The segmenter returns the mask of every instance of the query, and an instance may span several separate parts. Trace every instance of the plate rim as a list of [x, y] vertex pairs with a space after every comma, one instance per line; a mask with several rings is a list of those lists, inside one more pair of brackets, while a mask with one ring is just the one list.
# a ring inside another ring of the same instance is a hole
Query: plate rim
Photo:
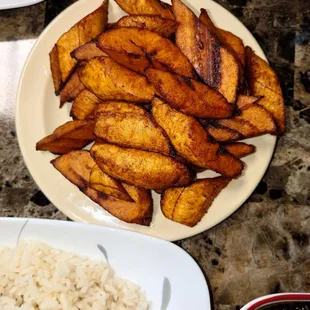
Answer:
[[0, 10], [4, 10], [18, 8], [26, 7], [34, 5], [44, 1], [45, 0], [27, 0], [27, 1], [20, 3], [22, 2], [4, 4], [5, 5], [0, 4]]
[[[23, 159], [30, 174], [37, 185], [41, 189], [44, 187], [41, 179], [38, 177], [34, 177], [33, 173], [29, 168], [32, 164], [24, 145], [21, 141], [21, 125], [19, 107], [20, 109], [20, 97], [22, 84], [28, 65], [37, 46], [45, 35], [54, 24], [66, 14], [82, 3], [88, 0], [79, 0], [69, 6], [52, 20], [37, 39], [28, 56], [24, 64], [20, 77], [17, 90], [15, 114], [15, 125], [18, 144], [22, 154]], [[254, 187], [248, 194], [244, 196], [241, 203], [233, 211], [226, 214], [223, 213], [211, 227], [207, 228], [202, 228], [197, 231], [186, 232], [180, 233], [178, 237], [174, 238], [167, 236], [167, 238], [155, 237], [156, 238], [174, 241], [186, 239], [192, 237], [217, 226], [226, 219], [233, 215], [244, 204], [254, 191], [256, 187]], [[234, 20], [239, 26], [242, 26], [249, 36], [255, 41], [260, 52], [264, 56], [263, 58], [268, 62], [267, 58], [260, 45], [252, 34], [242, 22], [224, 7], [212, 0], [205, 1], [213, 4], [212, 5], [226, 11]], [[76, 222], [83, 223], [89, 223], [95, 225], [100, 225], [83, 219], [76, 215], [73, 210], [56, 205], [53, 201], [55, 199], [50, 199], [50, 195], [46, 193], [42, 190], [47, 197], [55, 207], [68, 217]], [[256, 186], [259, 184], [266, 172], [269, 166], [274, 154], [278, 138], [275, 136], [271, 135], [270, 147], [270, 151], [266, 157], [266, 163], [264, 167], [261, 167], [261, 172], [259, 175], [259, 180]], [[134, 229], [121, 228], [117, 227], [116, 229], [121, 229], [135, 231], [138, 233], [149, 235], [148, 233], [138, 232]], [[107, 224], [101, 226], [109, 227]], [[207, 3], [205, 5], [207, 8]]]

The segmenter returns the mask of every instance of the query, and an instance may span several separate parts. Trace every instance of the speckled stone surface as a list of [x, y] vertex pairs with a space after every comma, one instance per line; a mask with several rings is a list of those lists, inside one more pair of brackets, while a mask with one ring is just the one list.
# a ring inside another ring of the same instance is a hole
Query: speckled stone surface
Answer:
[[[215, 309], [237, 309], [252, 299], [270, 293], [300, 291], [310, 292], [310, 103], [309, 82], [306, 71], [310, 69], [310, 2], [306, 0], [291, 1], [285, 0], [218, 0], [218, 2], [229, 10], [245, 24], [257, 39], [280, 78], [286, 102], [287, 122], [287, 130], [284, 136], [280, 138], [270, 167], [265, 176], [247, 202], [232, 216], [216, 227], [197, 236], [177, 243], [195, 258], [207, 276], [210, 286]], [[0, 216], [33, 217], [60, 219], [67, 219], [45, 197], [35, 185], [24, 164], [17, 143], [14, 125], [14, 109], [17, 83], [23, 63], [35, 39], [54, 16], [74, 1], [49, 1], [31, 7], [0, 12], [0, 90], [2, 95], [0, 101]]]

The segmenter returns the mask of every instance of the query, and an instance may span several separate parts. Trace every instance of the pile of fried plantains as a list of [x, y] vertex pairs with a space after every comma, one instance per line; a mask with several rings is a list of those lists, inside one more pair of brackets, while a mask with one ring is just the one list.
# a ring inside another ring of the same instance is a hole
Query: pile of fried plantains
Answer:
[[[255, 146], [236, 141], [265, 134], [281, 135], [285, 128], [285, 117], [283, 97], [277, 76], [267, 63], [259, 57], [235, 35], [216, 26], [203, 8], [199, 18], [180, 0], [172, 0], [172, 6], [157, 0], [114, 0], [128, 15], [108, 25], [108, 0], [105, 0], [99, 8], [81, 20], [61, 36], [50, 53], [51, 70], [56, 95], [60, 95], [60, 108], [67, 102], [73, 102], [70, 114], [72, 119], [38, 142], [35, 149], [61, 155], [52, 161], [53, 166], [86, 195], [120, 220], [141, 225], [151, 225], [153, 206], [151, 189], [161, 194], [161, 208], [165, 218], [193, 227], [201, 220], [216, 197], [231, 180], [240, 176], [244, 168], [241, 158], [255, 152]], [[196, 180], [196, 173], [208, 169], [215, 171], [222, 176]], [[94, 142], [89, 151], [83, 148]]]

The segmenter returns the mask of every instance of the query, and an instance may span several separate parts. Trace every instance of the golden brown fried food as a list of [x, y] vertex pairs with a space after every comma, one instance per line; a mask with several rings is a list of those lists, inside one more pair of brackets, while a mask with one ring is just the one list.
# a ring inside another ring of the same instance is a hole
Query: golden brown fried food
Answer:
[[280, 85], [278, 78], [276, 74], [272, 68], [262, 59], [254, 53], [250, 47], [246, 47], [246, 51], [247, 73], [249, 81], [249, 88], [250, 86], [251, 95], [256, 96], [264, 96], [259, 100], [258, 104], [263, 106], [266, 110], [270, 112], [276, 121], [278, 128], [277, 134], [280, 134], [284, 132], [285, 126], [285, 111], [284, 102]]
[[236, 104], [239, 109], [242, 109], [254, 103], [258, 103], [258, 101], [262, 98], [260, 97], [251, 96], [245, 95], [240, 95], [242, 94], [238, 95], [238, 96]]
[[95, 123], [90, 121], [83, 121], [77, 120], [75, 121], [70, 121], [60, 126], [50, 135], [37, 142], [36, 146], [36, 150], [49, 151], [55, 154], [61, 154], [66, 153], [72, 150], [80, 149], [87, 145], [95, 139], [94, 130]]
[[161, 197], [161, 208], [165, 217], [176, 222], [192, 227], [196, 225], [203, 217], [215, 199], [222, 190], [222, 189], [226, 187], [230, 181], [230, 178], [219, 177], [206, 179], [201, 179], [186, 187], [172, 188], [165, 190]]
[[240, 133], [236, 131], [226, 127], [222, 126], [215, 122], [210, 122], [206, 121], [208, 122], [202, 122], [202, 123], [205, 128], [207, 132], [215, 141], [225, 143], [240, 140], [242, 136], [241, 135]]
[[98, 115], [101, 113], [115, 112], [118, 113], [130, 113], [142, 116], [148, 116], [149, 114], [145, 109], [138, 106], [133, 103], [131, 103], [123, 101], [104, 101], [102, 104], [98, 105], [97, 109], [96, 110], [96, 115]]
[[77, 68], [77, 69], [70, 77], [63, 88], [62, 89], [60, 93], [60, 106], [61, 108], [64, 104], [64, 103], [73, 101], [81, 92], [85, 88], [83, 84], [82, 84], [80, 80], [78, 70], [79, 72], [79, 68]]
[[199, 18], [202, 23], [209, 29], [209, 31], [216, 35], [216, 36], [221, 43], [231, 52], [232, 52], [236, 59], [244, 66], [245, 64], [245, 48], [243, 43], [241, 39], [232, 33], [223, 29], [217, 27], [213, 22], [209, 16], [206, 10], [202, 8], [201, 13]]
[[124, 184], [126, 190], [135, 202], [130, 202], [107, 196], [93, 189], [88, 186], [91, 171], [95, 163], [88, 151], [79, 150], [81, 151], [73, 151], [64, 155], [60, 156], [53, 160], [51, 162], [55, 168], [63, 174], [69, 181], [78, 186], [81, 191], [111, 214], [119, 219], [129, 223], [135, 223], [148, 226], [150, 223], [152, 218], [153, 206], [152, 199], [150, 191], [144, 189], [140, 189], [130, 185]]
[[96, 10], [82, 19], [69, 30], [60, 37], [50, 54], [50, 62], [53, 80], [56, 94], [59, 94], [59, 92], [73, 71], [78, 62], [75, 59], [71, 57], [71, 52], [75, 49], [99, 35], [105, 28], [107, 24], [108, 8], [108, 0], [105, 0], [101, 6]]
[[243, 167], [242, 162], [229, 154], [221, 154], [220, 145], [209, 141], [207, 133], [197, 120], [193, 117], [183, 114], [172, 108], [159, 99], [155, 98], [152, 103], [152, 112], [156, 121], [166, 132], [178, 154], [187, 161], [199, 167], [208, 168], [217, 172], [227, 177], [236, 177], [241, 174]]
[[174, 16], [169, 7], [168, 7], [163, 3], [161, 1], [155, 0], [116, 0], [117, 4], [126, 12], [131, 15], [158, 15], [164, 18], [170, 19], [174, 19]]
[[236, 131], [240, 133], [243, 139], [244, 138], [248, 138], [256, 136], [260, 134], [259, 130], [250, 122], [245, 119], [241, 117], [233, 117], [235, 118], [227, 119], [223, 119], [218, 121], [219, 125]]
[[86, 89], [85, 89], [80, 92], [80, 93], [75, 99], [72, 105], [70, 116], [77, 120], [92, 119], [94, 118], [94, 112], [99, 104], [100, 103], [102, 102], [99, 98], [92, 93]]
[[160, 35], [169, 38], [173, 34], [174, 34], [176, 30], [178, 25], [175, 20], [162, 18], [161, 16], [157, 15], [132, 15], [130, 16], [125, 16], [120, 19], [116, 24], [116, 28], [123, 27], [133, 27], [145, 29], [156, 32]]
[[229, 153], [233, 155], [237, 158], [241, 158], [249, 155], [255, 152], [256, 148], [254, 145], [248, 144], [241, 142], [234, 142], [236, 143], [231, 143], [224, 146], [224, 147]]
[[[145, 114], [143, 115], [134, 113], [113, 111], [96, 113], [96, 123], [94, 133], [100, 139], [104, 141], [122, 146], [157, 152], [170, 155], [172, 150], [169, 140], [163, 129], [154, 122], [150, 114], [144, 110]], [[142, 110], [144, 108], [136, 107]]]
[[89, 183], [89, 187], [94, 189], [102, 193], [113, 197], [122, 200], [129, 201], [133, 201], [132, 199], [127, 192], [121, 182], [120, 182], [115, 179], [114, 179], [105, 173], [95, 164], [92, 169], [90, 175]]
[[212, 88], [218, 90], [229, 102], [234, 103], [236, 99], [239, 82], [239, 66], [237, 61], [234, 56], [221, 44], [216, 36], [208, 30], [208, 29], [181, 0], [173, 0], [172, 2], [174, 14], [179, 25], [176, 34], [176, 44], [189, 60], [202, 80]]
[[98, 38], [98, 47], [101, 49], [117, 62], [127, 67], [132, 70], [143, 73], [145, 68], [150, 67], [158, 68], [162, 70], [175, 72], [176, 73], [190, 77], [194, 77], [194, 70], [190, 62], [180, 50], [168, 39], [163, 37], [156, 33], [146, 29], [132, 28], [116, 28], [103, 33]]
[[96, 57], [103, 57], [108, 56], [108, 55], [98, 48], [95, 41], [93, 40], [79, 47], [71, 52], [71, 57], [72, 57], [78, 61], [84, 61], [89, 60]]
[[193, 178], [192, 172], [183, 164], [170, 157], [157, 153], [149, 152], [141, 150], [127, 148], [105, 143], [95, 143], [91, 150], [91, 154], [97, 164], [104, 172], [117, 179], [136, 186], [149, 189], [162, 189], [174, 186], [181, 186], [189, 184]]
[[147, 102], [151, 100], [154, 95], [154, 87], [149, 83], [145, 77], [126, 68], [118, 64], [109, 58], [96, 58], [90, 60], [79, 72], [80, 79], [86, 88], [103, 100], [123, 100], [137, 102]]
[[186, 114], [204, 118], [223, 118], [230, 117], [233, 111], [233, 107], [221, 94], [205, 85], [196, 81], [175, 74], [154, 69], [149, 68], [145, 70], [145, 72], [148, 79], [155, 87], [156, 93], [166, 101], [173, 107]]

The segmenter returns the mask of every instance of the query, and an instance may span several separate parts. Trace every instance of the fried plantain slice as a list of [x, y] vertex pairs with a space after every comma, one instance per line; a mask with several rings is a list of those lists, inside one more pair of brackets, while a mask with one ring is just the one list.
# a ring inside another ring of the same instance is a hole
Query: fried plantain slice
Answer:
[[213, 22], [209, 16], [206, 10], [202, 8], [200, 11], [201, 12], [199, 18], [202, 23], [209, 29], [209, 31], [216, 35], [219, 41], [231, 52], [233, 52], [233, 54], [238, 61], [244, 66], [245, 64], [245, 48], [242, 40], [237, 36], [230, 32], [223, 29], [217, 27]]
[[233, 110], [233, 106], [227, 102], [227, 101], [221, 94], [205, 85], [196, 81], [175, 74], [154, 69], [148, 68], [144, 71], [148, 79], [155, 87], [156, 93], [166, 101], [173, 107], [186, 114], [203, 118], [222, 118], [231, 117]]
[[219, 120], [218, 123], [219, 125], [236, 131], [240, 133], [243, 139], [244, 138], [248, 138], [256, 136], [260, 134], [260, 133], [257, 127], [252, 124], [247, 120], [241, 117], [233, 117], [235, 118]]
[[172, 158], [161, 154], [140, 150], [130, 148], [126, 148], [106, 143], [95, 143], [91, 150], [91, 154], [97, 164], [104, 172], [113, 177], [124, 182], [140, 187], [150, 189], [162, 189], [174, 186], [181, 186], [189, 184], [193, 179], [192, 171], [190, 171], [188, 167]]
[[200, 121], [204, 127], [207, 132], [215, 141], [225, 143], [240, 140], [242, 137], [240, 133], [230, 128], [225, 127], [220, 125], [214, 121], [210, 122], [206, 120], [206, 122], [203, 122], [203, 120], [200, 120]]
[[90, 119], [94, 119], [94, 112], [99, 104], [100, 103], [102, 102], [99, 98], [92, 93], [86, 89], [85, 89], [80, 92], [80, 93], [75, 99], [72, 105], [70, 116], [78, 120]]
[[239, 82], [239, 65], [233, 54], [227, 50], [220, 42], [216, 36], [208, 30], [208, 29], [181, 0], [173, 0], [172, 2], [174, 14], [179, 25], [176, 34], [176, 44], [189, 60], [202, 80], [212, 88], [218, 90], [230, 103], [234, 103], [236, 99]]
[[83, 121], [78, 120], [74, 121], [70, 121], [58, 127], [51, 135], [47, 136], [39, 141], [36, 145], [36, 150], [49, 151], [55, 154], [62, 154], [72, 150], [80, 149], [84, 147], [88, 144], [95, 139], [94, 130], [95, 123], [90, 121]]
[[271, 67], [265, 61], [255, 54], [251, 48], [247, 46], [246, 49], [247, 74], [248, 76], [250, 91], [253, 96], [264, 96], [259, 100], [258, 104], [262, 105], [266, 110], [270, 112], [276, 121], [278, 128], [277, 134], [282, 134], [285, 129], [285, 111], [284, 102], [280, 85], [277, 75]]
[[78, 70], [79, 72], [79, 68], [77, 68], [77, 69], [70, 77], [63, 88], [62, 89], [60, 93], [60, 106], [61, 108], [64, 104], [64, 103], [73, 101], [81, 92], [85, 88], [83, 84], [82, 84], [80, 80]]
[[120, 200], [103, 194], [93, 189], [88, 186], [91, 171], [95, 163], [88, 151], [81, 150], [79, 151], [75, 151], [62, 155], [51, 161], [54, 167], [68, 179], [69, 181], [78, 186], [81, 191], [91, 199], [100, 205], [105, 210], [119, 219], [129, 223], [134, 223], [149, 226], [152, 218], [153, 204], [150, 190], [141, 189], [125, 184], [124, 187], [135, 202], [131, 202]]
[[96, 42], [93, 40], [77, 48], [71, 52], [71, 57], [77, 60], [78, 61], [86, 61], [96, 57], [103, 57], [108, 56], [108, 55], [98, 48]]
[[172, 154], [172, 149], [168, 138], [163, 129], [156, 124], [149, 113], [145, 111], [144, 115], [138, 114], [136, 113], [111, 111], [109, 112], [104, 112], [96, 113], [96, 123], [94, 133], [100, 139], [104, 141], [122, 146], [157, 152], [168, 155]]
[[86, 65], [80, 69], [79, 74], [80, 79], [86, 88], [103, 100], [123, 100], [137, 102], [146, 102], [150, 101], [154, 95], [154, 87], [149, 83], [145, 77], [126, 68], [118, 64], [109, 58], [95, 58], [88, 61]]
[[105, 101], [97, 107], [96, 111], [96, 115], [98, 115], [101, 113], [115, 112], [118, 113], [130, 113], [142, 116], [148, 116], [149, 114], [145, 109], [141, 107], [136, 105], [136, 104], [123, 101]]
[[261, 97], [257, 96], [258, 97], [254, 96], [245, 95], [239, 94], [241, 95], [238, 95], [236, 104], [238, 108], [242, 110], [244, 108], [254, 103], [258, 103], [259, 100], [261, 100]]
[[165, 190], [161, 197], [161, 209], [165, 217], [173, 221], [192, 227], [199, 223], [212, 204], [214, 200], [223, 189], [227, 186], [231, 179], [222, 177], [217, 177], [215, 178], [211, 178], [201, 179], [186, 187], [172, 188]]
[[113, 197], [122, 200], [129, 201], [133, 201], [132, 199], [127, 192], [121, 182], [120, 182], [115, 179], [114, 179], [105, 173], [95, 164], [92, 169], [90, 175], [89, 183], [89, 187], [94, 189], [102, 193]]
[[98, 47], [106, 53], [117, 62], [127, 67], [142, 74], [147, 67], [154, 67], [162, 70], [175, 72], [176, 73], [190, 77], [194, 77], [194, 69], [189, 61], [183, 53], [168, 39], [163, 37], [156, 33], [146, 29], [132, 28], [116, 28], [103, 33], [97, 38], [98, 42]]
[[156, 0], [116, 0], [116, 3], [126, 12], [131, 15], [158, 15], [164, 18], [170, 19], [174, 19], [174, 16], [170, 8], [160, 1]]
[[130, 16], [125, 16], [120, 19], [116, 24], [116, 28], [123, 27], [128, 27], [133, 28], [131, 27], [146, 29], [153, 31], [164, 37], [170, 38], [176, 31], [178, 25], [175, 20], [162, 18], [161, 16], [157, 15], [132, 15]]
[[233, 155], [237, 158], [240, 158], [245, 157], [255, 152], [256, 148], [254, 145], [248, 144], [241, 142], [234, 142], [236, 143], [231, 143], [224, 146], [224, 147], [229, 153]]
[[154, 98], [152, 104], [152, 113], [156, 121], [166, 132], [178, 154], [187, 161], [199, 167], [211, 169], [227, 177], [236, 177], [241, 174], [243, 167], [242, 162], [228, 153], [224, 154], [221, 154], [220, 145], [209, 141], [207, 133], [197, 120], [190, 116], [183, 114], [172, 108], [161, 100], [157, 98]]
[[53, 80], [56, 94], [59, 94], [59, 92], [74, 70], [77, 64], [77, 61], [71, 57], [71, 52], [75, 49], [99, 35], [105, 28], [107, 24], [108, 8], [108, 0], [105, 0], [101, 6], [78, 22], [68, 31], [61, 36], [52, 50], [50, 54], [50, 62]]

